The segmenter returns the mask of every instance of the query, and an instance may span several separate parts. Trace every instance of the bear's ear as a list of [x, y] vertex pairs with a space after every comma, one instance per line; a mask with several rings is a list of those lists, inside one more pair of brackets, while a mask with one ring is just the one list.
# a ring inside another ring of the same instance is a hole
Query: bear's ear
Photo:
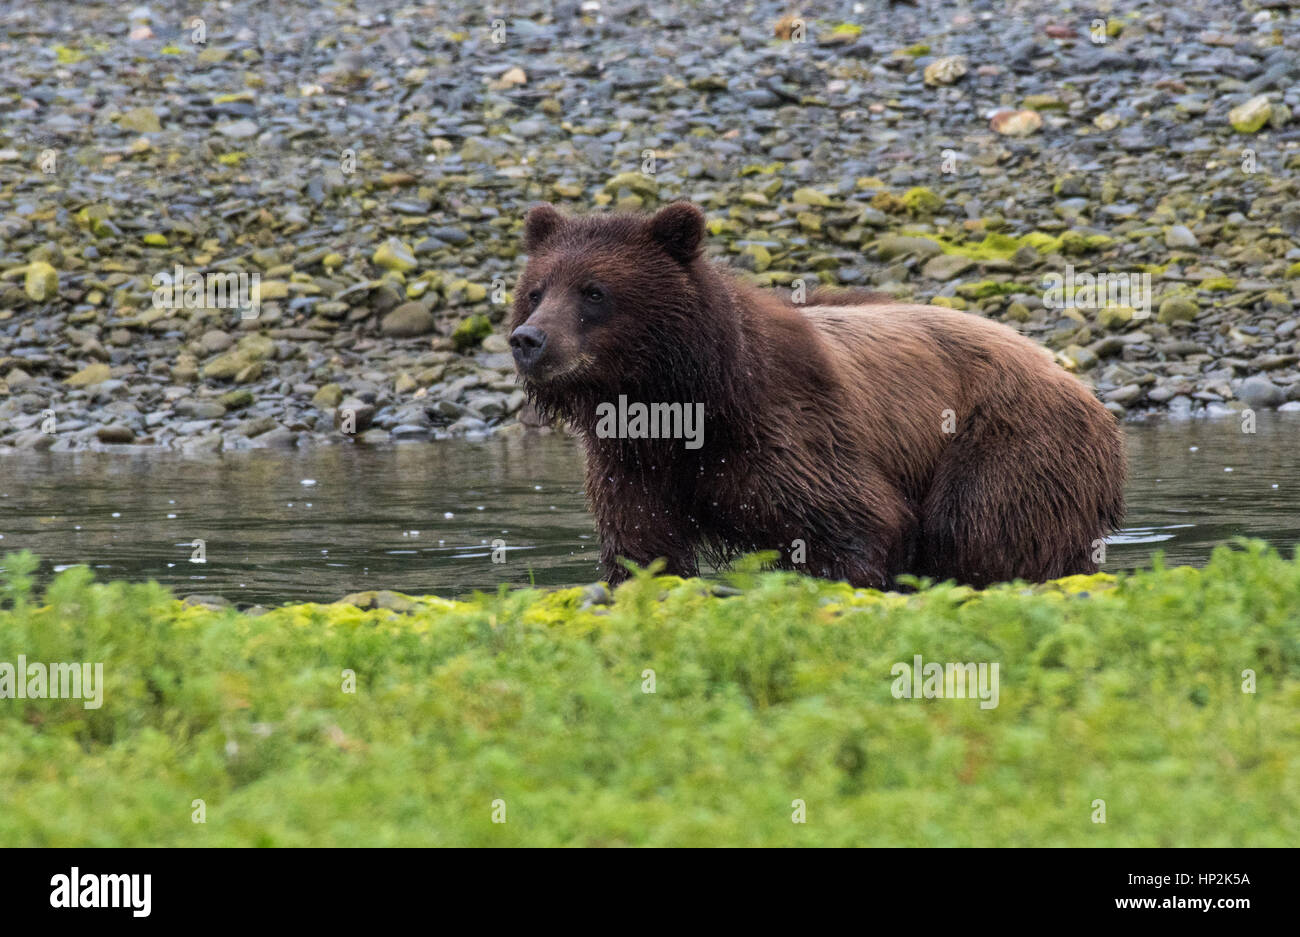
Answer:
[[563, 223], [563, 218], [553, 206], [547, 202], [532, 207], [525, 218], [523, 244], [526, 253], [534, 253], [549, 239]]
[[701, 210], [690, 202], [681, 201], [670, 204], [656, 213], [649, 222], [651, 237], [674, 259], [684, 264], [694, 259], [700, 250], [704, 237], [706, 220]]

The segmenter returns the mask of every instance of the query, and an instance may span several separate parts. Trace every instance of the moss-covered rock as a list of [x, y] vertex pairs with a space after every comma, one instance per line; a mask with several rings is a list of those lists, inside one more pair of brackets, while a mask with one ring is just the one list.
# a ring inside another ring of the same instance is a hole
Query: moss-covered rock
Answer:
[[486, 315], [477, 314], [468, 317], [460, 322], [456, 327], [451, 336], [454, 347], [457, 351], [464, 352], [478, 345], [488, 335], [492, 333], [492, 325]]
[[901, 200], [905, 210], [914, 215], [927, 217], [941, 210], [944, 203], [942, 198], [930, 189], [925, 187], [913, 187], [904, 193]]
[[44, 303], [52, 301], [58, 294], [58, 271], [48, 263], [43, 261], [36, 261], [28, 265], [24, 277], [24, 291], [29, 299], [37, 303]]
[[1243, 134], [1252, 134], [1258, 132], [1269, 120], [1272, 113], [1272, 105], [1267, 96], [1259, 95], [1230, 110], [1228, 117], [1231, 125], [1236, 132]]
[[378, 266], [399, 273], [406, 273], [416, 269], [417, 263], [411, 248], [408, 244], [395, 237], [389, 237], [377, 248], [372, 256], [372, 262]]
[[1182, 295], [1166, 297], [1160, 304], [1157, 311], [1157, 322], [1164, 324], [1169, 324], [1174, 322], [1193, 321], [1199, 314], [1199, 306], [1192, 297]]

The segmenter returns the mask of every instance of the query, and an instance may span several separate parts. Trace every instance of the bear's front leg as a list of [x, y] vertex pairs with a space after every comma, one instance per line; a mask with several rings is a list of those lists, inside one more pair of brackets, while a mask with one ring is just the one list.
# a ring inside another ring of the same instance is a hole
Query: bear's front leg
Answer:
[[601, 561], [610, 584], [615, 585], [629, 578], [630, 574], [619, 560], [624, 558], [644, 568], [659, 558], [665, 561], [663, 573], [688, 578], [699, 574], [694, 548], [699, 541], [696, 524], [683, 506], [682, 492], [667, 486], [663, 477], [654, 472], [628, 471], [636, 462], [631, 454], [618, 450], [602, 450], [588, 440], [586, 489], [589, 506], [594, 515], [601, 544]]
[[666, 562], [661, 574], [690, 578], [698, 575], [698, 566], [693, 551], [671, 537], [658, 536], [654, 537], [628, 537], [625, 532], [599, 523], [598, 528], [601, 541], [601, 562], [610, 585], [616, 585], [630, 578], [631, 574], [619, 559], [626, 559], [644, 568], [659, 558]]
[[597, 529], [601, 544], [601, 561], [610, 584], [615, 586], [631, 576], [619, 559], [626, 559], [644, 568], [657, 559], [666, 561], [662, 573], [687, 578], [699, 575], [693, 542], [686, 522], [660, 505], [651, 506], [648, 500], [636, 499], [591, 498], [592, 508], [597, 520]]
[[655, 560], [664, 560], [664, 568], [659, 572], [665, 576], [679, 576], [686, 580], [699, 574], [699, 568], [693, 556], [658, 554], [642, 551], [635, 547], [607, 545], [601, 538], [601, 563], [604, 568], [604, 577], [610, 586], [616, 586], [633, 576], [619, 559], [631, 560], [640, 567], [648, 567]]

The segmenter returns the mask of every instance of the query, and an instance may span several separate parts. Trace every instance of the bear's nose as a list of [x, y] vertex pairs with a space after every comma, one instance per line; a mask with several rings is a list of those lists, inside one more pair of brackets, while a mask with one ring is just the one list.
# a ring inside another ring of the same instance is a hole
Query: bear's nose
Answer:
[[541, 354], [547, 338], [546, 333], [537, 327], [525, 324], [520, 326], [513, 331], [509, 339], [509, 343], [512, 348], [515, 361], [522, 370], [529, 370], [534, 365]]

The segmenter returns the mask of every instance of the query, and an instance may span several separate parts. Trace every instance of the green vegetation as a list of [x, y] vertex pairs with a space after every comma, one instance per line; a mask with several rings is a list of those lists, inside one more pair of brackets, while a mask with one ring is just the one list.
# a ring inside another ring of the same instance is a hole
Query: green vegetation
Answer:
[[[583, 589], [506, 591], [461, 602], [384, 594], [350, 597], [361, 604], [287, 606], [258, 615], [183, 605], [156, 584], [95, 583], [85, 567], [65, 570], [37, 597], [30, 554], [9, 555], [0, 585], [0, 662], [103, 662], [106, 689], [101, 709], [70, 699], [0, 699], [0, 845], [956, 845], [1295, 846], [1300, 838], [1300, 566], [1254, 543], [1216, 550], [1208, 566], [1068, 579], [1041, 587], [1003, 586], [982, 592], [941, 584], [913, 594], [882, 594], [785, 574], [737, 571], [726, 588], [642, 574], [616, 591], [614, 604], [585, 607]], [[999, 705], [985, 710], [976, 699], [895, 699], [891, 667], [920, 654], [926, 662], [998, 662]], [[196, 798], [206, 804], [206, 824], [191, 822]], [[792, 823], [795, 799], [806, 803], [806, 824]], [[345, 669], [356, 674], [356, 693], [342, 693]], [[504, 801], [507, 823], [491, 823], [496, 800]], [[1254, 671], [1257, 693], [1242, 692], [1245, 670]], [[1092, 822], [1098, 800], [1105, 800], [1106, 823]]]

